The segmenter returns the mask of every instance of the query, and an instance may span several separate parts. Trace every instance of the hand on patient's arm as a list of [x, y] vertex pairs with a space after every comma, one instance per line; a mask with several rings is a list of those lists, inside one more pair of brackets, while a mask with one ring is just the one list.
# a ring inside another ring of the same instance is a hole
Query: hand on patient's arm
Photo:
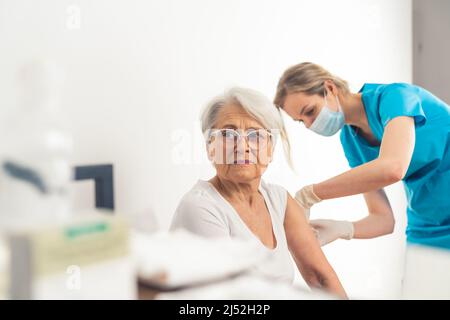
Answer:
[[313, 189], [313, 185], [307, 185], [296, 192], [295, 197], [295, 199], [302, 209], [304, 209], [307, 214], [307, 217], [309, 221], [309, 211], [312, 206], [317, 203], [321, 201], [321, 199], [315, 194]]
[[338, 239], [344, 239], [349, 240], [353, 238], [354, 234], [354, 226], [352, 222], [348, 221], [335, 220], [327, 219], [319, 219], [315, 220], [311, 220], [310, 223], [311, 227], [313, 227], [316, 233], [316, 236], [321, 246], [323, 246], [329, 243]]
[[327, 260], [312, 230], [307, 221], [302, 209], [296, 201], [288, 194], [287, 206], [284, 224], [288, 245], [295, 261], [303, 277], [309, 286], [322, 289], [327, 291], [342, 298], [347, 298], [345, 291], [340, 282], [335, 272]]
[[338, 239], [344, 239], [349, 240], [353, 238], [362, 239], [372, 238], [388, 234], [393, 232], [395, 222], [394, 220], [393, 213], [386, 195], [382, 189], [363, 194], [370, 213], [367, 217], [355, 222], [334, 220], [329, 219], [311, 220], [310, 224], [317, 233], [317, 237], [321, 245], [322, 246]]

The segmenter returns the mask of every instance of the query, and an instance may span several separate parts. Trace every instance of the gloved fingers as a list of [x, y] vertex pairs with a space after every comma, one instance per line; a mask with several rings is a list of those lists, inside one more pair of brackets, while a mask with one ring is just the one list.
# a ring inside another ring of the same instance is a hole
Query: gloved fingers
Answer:
[[301, 199], [296, 196], [295, 198], [294, 198], [300, 207], [305, 210], [309, 210], [306, 206], [302, 201]]
[[326, 239], [326, 237], [321, 236], [321, 235], [320, 231], [312, 227], [311, 228], [311, 229], [315, 237], [319, 243], [320, 246], [322, 246], [330, 242], [330, 240]]
[[316, 236], [321, 246], [323, 246], [338, 239], [339, 238], [339, 234], [335, 228], [335, 226], [332, 222], [334, 221], [326, 220], [317, 219], [319, 220], [312, 220], [310, 223], [311, 229], [315, 230]]
[[304, 209], [304, 214], [307, 221], [309, 221], [310, 217], [310, 209]]
[[316, 219], [314, 220], [310, 220], [309, 222], [312, 227], [318, 229], [327, 227], [329, 225], [328, 220], [322, 219]]
[[324, 229], [321, 233], [321, 231], [318, 231], [318, 239], [321, 246], [323, 246], [332, 242], [338, 239], [339, 238], [335, 235], [329, 232], [326, 232]]
[[302, 206], [303, 207], [307, 209], [311, 208], [313, 205], [321, 201], [323, 201], [314, 193], [313, 184], [306, 186], [296, 192], [295, 197], [295, 198]]
[[326, 238], [322, 237], [319, 236], [318, 241], [319, 239], [320, 246], [324, 246], [330, 243], [335, 240], [337, 239]]
[[306, 208], [306, 206], [304, 202], [302, 201], [303, 199], [301, 194], [301, 190], [300, 190], [298, 191], [297, 191], [294, 197], [294, 198], [299, 205], [303, 208]]
[[316, 238], [319, 239], [319, 231], [316, 229], [312, 227], [311, 228], [311, 229]]
[[309, 221], [310, 215], [310, 209], [305, 206], [299, 199], [295, 198], [295, 199], [297, 203], [301, 208], [301, 210], [303, 210], [304, 215], [307, 221]]

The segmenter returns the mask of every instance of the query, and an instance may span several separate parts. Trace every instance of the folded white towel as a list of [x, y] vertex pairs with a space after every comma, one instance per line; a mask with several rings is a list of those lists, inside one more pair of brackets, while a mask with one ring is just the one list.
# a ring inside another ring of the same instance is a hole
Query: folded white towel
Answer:
[[159, 233], [148, 235], [136, 232], [131, 235], [132, 252], [136, 265], [139, 278], [168, 288], [172, 287], [185, 286], [221, 279], [251, 269], [268, 257], [268, 251], [263, 249], [254, 242], [249, 242], [228, 238], [206, 239], [180, 229], [173, 232]]

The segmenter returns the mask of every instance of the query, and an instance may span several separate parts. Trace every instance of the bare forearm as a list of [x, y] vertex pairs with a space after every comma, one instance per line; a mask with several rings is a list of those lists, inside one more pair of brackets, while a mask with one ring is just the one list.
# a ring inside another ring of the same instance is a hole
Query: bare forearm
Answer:
[[380, 159], [376, 159], [332, 178], [317, 184], [314, 184], [313, 188], [316, 195], [322, 200], [343, 197], [368, 192], [374, 190], [380, 189], [398, 181], [402, 178], [396, 174], [396, 168], [394, 163]]
[[354, 228], [354, 238], [363, 239], [375, 238], [376, 237], [392, 233], [394, 229], [395, 221], [393, 216], [387, 215], [382, 215], [370, 214], [370, 215], [358, 221], [353, 222]]
[[320, 264], [316, 264], [312, 265], [306, 264], [300, 260], [293, 253], [294, 260], [299, 270], [309, 287], [319, 289], [327, 292], [331, 294], [344, 299], [348, 299], [347, 295], [337, 275], [334, 270], [323, 255], [323, 260]]
[[329, 199], [353, 195], [368, 192], [373, 190], [377, 190], [403, 179], [408, 169], [414, 148], [415, 142], [415, 126], [413, 117], [405, 117], [401, 116], [391, 120], [386, 126], [381, 144], [378, 158], [355, 168], [335, 177], [320, 183], [314, 185], [313, 189], [315, 194], [321, 199]]
[[305, 277], [305, 280], [310, 287], [320, 289], [328, 292], [339, 297], [345, 299], [349, 299], [343, 287], [334, 271], [332, 269], [325, 272], [320, 271], [316, 270], [310, 272], [312, 273], [307, 277]]
[[332, 277], [324, 278], [319, 274], [317, 277], [318, 282], [317, 283], [321, 285], [317, 288], [319, 288], [323, 289], [343, 299], [348, 299], [348, 297], [343, 287], [336, 276], [335, 275]]

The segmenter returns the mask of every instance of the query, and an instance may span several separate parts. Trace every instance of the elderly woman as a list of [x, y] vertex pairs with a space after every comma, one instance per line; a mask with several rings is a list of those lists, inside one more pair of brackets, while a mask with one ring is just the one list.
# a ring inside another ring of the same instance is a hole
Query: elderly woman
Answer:
[[284, 188], [264, 182], [261, 177], [271, 161], [277, 133], [281, 135], [286, 151], [290, 150], [280, 116], [270, 101], [259, 93], [252, 90], [240, 88], [233, 88], [221, 96], [216, 98], [207, 105], [201, 117], [203, 131], [205, 135], [208, 155], [216, 170], [216, 175], [208, 181], [198, 181], [195, 185], [182, 199], [176, 211], [172, 224], [171, 229], [183, 228], [205, 237], [228, 237], [254, 241], [270, 252], [271, 259], [260, 269], [278, 279], [294, 281], [294, 268], [290, 253], [304, 279], [311, 287], [323, 289], [341, 297], [347, 296], [337, 276], [324, 255], [314, 234], [309, 226], [303, 210]]

